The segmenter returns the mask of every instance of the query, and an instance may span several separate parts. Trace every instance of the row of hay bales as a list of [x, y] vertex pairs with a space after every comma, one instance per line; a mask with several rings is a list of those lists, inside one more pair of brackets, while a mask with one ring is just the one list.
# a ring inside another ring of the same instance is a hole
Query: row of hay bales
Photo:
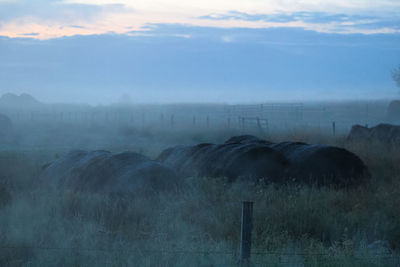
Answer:
[[162, 162], [186, 176], [228, 177], [230, 181], [241, 180], [256, 182], [284, 184], [291, 182], [313, 185], [351, 186], [364, 183], [369, 176], [366, 166], [356, 155], [342, 148], [324, 145], [313, 145], [297, 142], [290, 142], [274, 143], [259, 139], [250, 135], [232, 137], [223, 144], [201, 144], [193, 146], [179, 146], [167, 149], [158, 157], [158, 161]]
[[134, 192], [138, 191], [145, 192], [149, 192], [171, 190], [177, 186], [179, 182], [179, 177], [175, 171], [161, 163], [151, 160], [144, 156], [134, 152], [127, 152], [116, 154], [101, 150], [95, 151], [89, 151], [77, 150], [72, 151], [52, 162], [44, 166], [41, 177], [42, 181], [48, 184], [55, 189], [79, 191], [86, 191], [110, 193], [127, 192]]
[[375, 142], [379, 142], [388, 145], [400, 145], [400, 125], [383, 124], [383, 123], [370, 128], [365, 126], [357, 125], [352, 126], [352, 128], [348, 136], [348, 140], [352, 141]]
[[295, 183], [321, 186], [325, 185], [339, 187], [355, 186], [365, 183], [369, 177], [368, 170], [362, 161], [354, 154], [344, 149], [325, 145], [312, 145], [294, 142], [274, 143], [259, 139], [253, 136], [246, 135], [233, 137], [221, 144], [201, 144], [190, 146], [178, 146], [164, 150], [155, 161], [134, 152], [115, 154], [105, 151], [73, 151], [45, 166], [42, 175], [42, 179], [50, 182], [53, 188], [83, 191], [112, 192], [145, 192], [169, 190], [179, 187], [183, 179], [189, 176], [220, 177], [227, 177], [230, 182], [240, 180], [264, 184], [273, 183], [280, 184]]
[[400, 123], [400, 100], [393, 100], [395, 101], [391, 101], [388, 106], [386, 116], [388, 121], [392, 123]]
[[[310, 185], [344, 187], [365, 184], [369, 177], [368, 170], [362, 161], [354, 154], [342, 148], [323, 145], [313, 145], [297, 142], [290, 142], [274, 143], [259, 139], [253, 136], [246, 135], [233, 137], [221, 144], [201, 144], [190, 146], [178, 146], [166, 149], [155, 161], [133, 152], [115, 154], [105, 151], [74, 151], [53, 162], [44, 168], [42, 179], [49, 180], [55, 188], [69, 188], [74, 190], [93, 191], [132, 192], [136, 190], [163, 190], [173, 188], [181, 183], [181, 179], [189, 176], [226, 177], [232, 182], [238, 180], [250, 181], [256, 183], [273, 183], [280, 184], [293, 183]], [[400, 126], [381, 124], [371, 128], [355, 125], [348, 136], [349, 140], [369, 141], [374, 140], [389, 144], [400, 144]], [[0, 114], [0, 125], [2, 130], [8, 130], [12, 128], [12, 121], [6, 116]]]

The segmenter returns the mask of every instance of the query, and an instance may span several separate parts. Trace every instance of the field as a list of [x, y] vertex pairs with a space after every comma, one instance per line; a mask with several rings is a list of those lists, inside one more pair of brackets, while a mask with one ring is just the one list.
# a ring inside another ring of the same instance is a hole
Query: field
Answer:
[[[212, 127], [202, 120], [203, 125], [194, 127], [171, 125], [170, 113], [165, 112], [163, 120], [156, 111], [158, 122], [162, 121], [169, 127], [142, 120], [140, 114], [133, 119], [127, 115], [125, 119], [137, 122], [129, 124], [100, 123], [94, 123], [90, 115], [80, 121], [68, 121], [60, 111], [51, 119], [39, 121], [38, 117], [31, 117], [29, 123], [25, 121], [20, 113], [12, 133], [2, 137], [0, 156], [0, 266], [236, 266], [238, 260], [241, 200], [254, 200], [254, 218], [252, 266], [400, 266], [400, 205], [400, 147], [375, 143], [348, 142], [346, 138], [344, 129], [333, 135], [331, 126], [333, 115], [327, 119], [319, 118], [320, 124], [328, 125], [326, 131], [314, 124], [309, 127], [283, 127], [278, 131], [256, 127], [242, 128], [241, 124], [221, 127]], [[72, 192], [53, 192], [39, 176], [43, 165], [72, 149], [104, 149], [116, 152], [131, 150], [154, 158], [165, 148], [178, 144], [191, 144], [203, 142], [221, 142], [232, 136], [245, 133], [252, 134], [273, 141], [299, 141], [337, 145], [350, 150], [362, 158], [372, 174], [371, 183], [358, 188], [337, 190], [327, 187], [320, 188], [305, 186], [258, 186], [238, 183], [228, 184], [224, 178], [188, 177], [182, 187], [174, 192], [130, 195], [107, 195]], [[362, 123], [374, 123], [360, 118], [351, 118]], [[193, 123], [191, 114], [187, 123]]]

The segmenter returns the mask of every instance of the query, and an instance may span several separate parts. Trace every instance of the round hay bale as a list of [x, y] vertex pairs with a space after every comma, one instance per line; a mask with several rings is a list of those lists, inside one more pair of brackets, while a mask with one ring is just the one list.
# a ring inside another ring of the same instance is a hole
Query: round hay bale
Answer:
[[387, 120], [392, 123], [400, 123], [400, 100], [393, 100], [395, 101], [391, 101], [387, 109]]
[[80, 150], [70, 152], [44, 167], [41, 177], [44, 182], [49, 182], [53, 188], [64, 190], [65, 189], [76, 191], [97, 192], [114, 192], [118, 193], [131, 192], [155, 192], [173, 189], [179, 185], [179, 178], [173, 170], [166, 166], [158, 162], [153, 161], [142, 155], [132, 152], [126, 152], [118, 154], [113, 154], [107, 151], [85, 151]]

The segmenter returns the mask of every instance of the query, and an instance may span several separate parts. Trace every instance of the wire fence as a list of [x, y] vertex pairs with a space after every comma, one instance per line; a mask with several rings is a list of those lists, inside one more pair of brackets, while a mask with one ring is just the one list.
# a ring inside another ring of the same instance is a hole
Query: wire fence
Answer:
[[[254, 129], [270, 133], [274, 131], [302, 128], [318, 129], [333, 134], [347, 132], [353, 124], [367, 124], [371, 125], [385, 120], [385, 112], [381, 106], [371, 107], [362, 106], [349, 108], [335, 109], [331, 107], [316, 106], [308, 107], [300, 103], [291, 104], [272, 104], [194, 107], [170, 107], [169, 109], [157, 107], [150, 107], [134, 109], [107, 109], [68, 111], [37, 111], [10, 113], [10, 117], [16, 122], [23, 124], [27, 122], [34, 123], [69, 124], [115, 124], [139, 127], [144, 127], [155, 124], [161, 127], [178, 128], [183, 127], [222, 128], [247, 130]], [[400, 266], [400, 256], [394, 253], [340, 253], [286, 252], [269, 251], [268, 249], [258, 249], [251, 252], [251, 266], [267, 266], [272, 263], [285, 266], [293, 264], [303, 266], [309, 261], [314, 261], [318, 263], [347, 261], [352, 262], [368, 262], [392, 266]], [[134, 253], [146, 258], [144, 254], [163, 255], [167, 254], [175, 257], [195, 255], [199, 258], [204, 258], [212, 254], [211, 264], [198, 263], [193, 266], [234, 266], [238, 264], [239, 250], [202, 250], [178, 249], [147, 249], [122, 247], [118, 248], [106, 248], [39, 246], [35, 245], [27, 246], [15, 246], [2, 244], [0, 250], [39, 250], [49, 252], [73, 252], [88, 253], [93, 252], [102, 254], [111, 253]]]
[[33, 110], [9, 110], [1, 111], [9, 116], [14, 122], [22, 124], [37, 124], [44, 123], [56, 125], [63, 124], [92, 125], [111, 125], [141, 127], [155, 127], [176, 129], [187, 128], [227, 128], [243, 130], [259, 130], [267, 133], [300, 129], [307, 129], [333, 134], [332, 123], [335, 123], [335, 134], [347, 133], [354, 124], [368, 125], [370, 126], [387, 121], [386, 114], [387, 102], [356, 102], [354, 103], [333, 104], [275, 103], [269, 103], [246, 105], [142, 105], [123, 107], [116, 106], [102, 107], [77, 107], [73, 109], [52, 108]]
[[[252, 259], [247, 266], [270, 266], [269, 264], [274, 263], [283, 266], [305, 266], [311, 262], [318, 264], [330, 263], [351, 262], [369, 263], [386, 266], [400, 266], [400, 256], [393, 253], [376, 253], [372, 252], [362, 253], [326, 253], [304, 252], [285, 252], [263, 251], [259, 250], [251, 252]], [[1, 245], [0, 250], [39, 250], [49, 252], [73, 252], [86, 253], [95, 252], [105, 256], [106, 253], [120, 254], [121, 253], [135, 253], [135, 255], [141, 255], [143, 258], [163, 255], [167, 254], [176, 258], [183, 256], [202, 258], [212, 255], [214, 256], [209, 260], [211, 262], [206, 264], [198, 263], [190, 266], [239, 266], [239, 252], [236, 250], [201, 250], [179, 249], [151, 249], [129, 248], [125, 247], [117, 248], [98, 248], [41, 246], [23, 246]], [[148, 266], [153, 266], [150, 262]]]

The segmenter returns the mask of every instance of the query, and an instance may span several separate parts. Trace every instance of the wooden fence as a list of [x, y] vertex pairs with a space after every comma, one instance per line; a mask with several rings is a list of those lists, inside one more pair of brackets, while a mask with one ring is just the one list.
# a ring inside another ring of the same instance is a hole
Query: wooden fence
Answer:
[[368, 105], [328, 106], [297, 103], [266, 104], [248, 105], [180, 105], [136, 106], [120, 108], [115, 107], [64, 109], [47, 109], [26, 111], [20, 110], [4, 111], [16, 124], [39, 124], [43, 123], [52, 124], [106, 125], [120, 125], [136, 127], [157, 127], [181, 129], [186, 128], [223, 128], [243, 130], [259, 130], [267, 133], [294, 130], [310, 130], [335, 134], [342, 134], [348, 132], [353, 124], [370, 125], [386, 122], [385, 105]]

